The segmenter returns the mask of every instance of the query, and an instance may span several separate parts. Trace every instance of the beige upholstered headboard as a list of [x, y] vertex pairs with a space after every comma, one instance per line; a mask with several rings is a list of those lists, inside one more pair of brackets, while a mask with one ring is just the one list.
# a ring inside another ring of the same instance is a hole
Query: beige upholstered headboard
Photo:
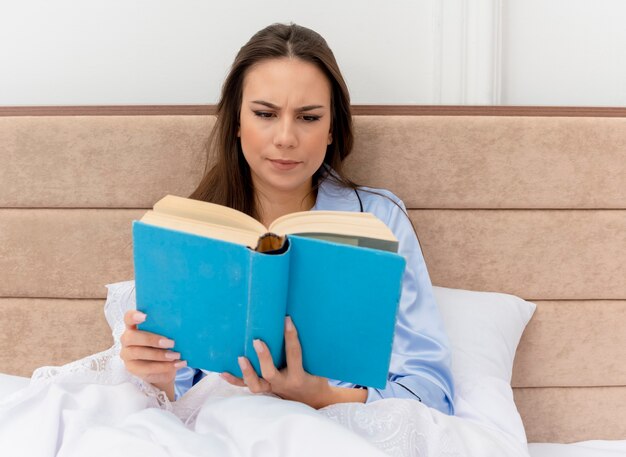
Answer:
[[[626, 138], [626, 111], [545, 110], [445, 109], [379, 107], [368, 111], [395, 115], [356, 115], [356, 147], [347, 169], [358, 183], [389, 188], [403, 199], [416, 226], [434, 285], [511, 293], [538, 303], [538, 308], [523, 337], [516, 358], [513, 379], [516, 400], [530, 441], [569, 441], [626, 438]], [[205, 145], [213, 120], [205, 108], [171, 108], [116, 109], [0, 109], [0, 372], [28, 376], [37, 366], [61, 364], [107, 348], [112, 341], [101, 309], [106, 295], [105, 284], [133, 278], [130, 223], [166, 193], [189, 195], [205, 168]]]

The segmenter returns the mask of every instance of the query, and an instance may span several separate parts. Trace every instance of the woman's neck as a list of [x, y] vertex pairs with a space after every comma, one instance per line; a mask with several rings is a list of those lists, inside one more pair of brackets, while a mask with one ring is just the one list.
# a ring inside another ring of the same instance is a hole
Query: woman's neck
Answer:
[[260, 222], [267, 227], [276, 219], [287, 214], [300, 211], [308, 211], [315, 205], [316, 197], [316, 192], [311, 192], [311, 185], [310, 184], [297, 191], [281, 192], [276, 190], [269, 192], [266, 190], [257, 188], [256, 195], [257, 207]]

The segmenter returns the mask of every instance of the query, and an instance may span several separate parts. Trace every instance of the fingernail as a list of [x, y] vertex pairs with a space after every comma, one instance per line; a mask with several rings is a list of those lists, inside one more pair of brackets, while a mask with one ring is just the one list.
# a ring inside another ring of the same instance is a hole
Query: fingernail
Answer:
[[294, 326], [290, 316], [286, 316], [285, 323], [286, 332], [287, 331], [292, 331], [294, 330]]
[[146, 318], [146, 314], [138, 311], [134, 313], [133, 317], [133, 321], [138, 324], [144, 322]]
[[168, 339], [160, 339], [158, 343], [160, 347], [165, 348], [173, 348], [175, 344], [176, 343], [172, 340]]
[[181, 361], [174, 364], [174, 367], [178, 369], [187, 366], [187, 361]]
[[254, 340], [253, 341], [253, 345], [255, 349], [258, 353], [263, 353], [264, 351], [263, 345], [260, 340], [256, 339]]
[[172, 360], [175, 360], [180, 359], [181, 355], [180, 353], [174, 352], [169, 352], [169, 351], [165, 353], [165, 358]]
[[244, 357], [238, 357], [238, 362], [241, 369], [243, 371], [247, 369], [247, 363]]

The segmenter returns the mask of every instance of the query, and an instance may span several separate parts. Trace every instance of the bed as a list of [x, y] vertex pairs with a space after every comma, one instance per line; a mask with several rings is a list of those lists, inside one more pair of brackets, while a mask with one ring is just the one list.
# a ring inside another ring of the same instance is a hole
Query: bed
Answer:
[[[512, 391], [511, 402], [532, 456], [617, 455], [626, 451], [626, 109], [360, 106], [355, 108], [356, 145], [346, 167], [355, 182], [392, 189], [405, 202], [417, 231], [432, 280], [459, 353], [472, 350], [484, 353], [485, 359], [458, 359], [468, 377], [484, 367], [494, 370]], [[165, 194], [189, 195], [205, 170], [205, 144], [214, 120], [210, 106], [149, 107], [46, 107], [0, 108], [0, 346], [0, 399], [21, 388], [36, 367], [61, 365], [109, 348], [114, 341], [102, 311], [109, 285], [133, 278], [130, 223]], [[497, 357], [497, 369], [487, 366]]]

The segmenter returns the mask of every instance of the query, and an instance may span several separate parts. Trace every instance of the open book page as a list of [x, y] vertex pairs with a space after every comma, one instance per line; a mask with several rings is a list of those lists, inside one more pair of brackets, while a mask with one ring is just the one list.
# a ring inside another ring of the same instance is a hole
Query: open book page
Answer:
[[[146, 223], [245, 245], [263, 252], [282, 244], [284, 237], [291, 234], [338, 243], [396, 252], [398, 245], [397, 240], [389, 228], [371, 213], [362, 213], [339, 211], [308, 211], [292, 213], [276, 219], [267, 229], [259, 222], [244, 213], [221, 205], [169, 195], [155, 203], [153, 211], [148, 211], [141, 220]], [[276, 234], [281, 239], [267, 239], [261, 242], [263, 235], [269, 232]]]
[[243, 229], [256, 232], [258, 236], [263, 235], [267, 230], [265, 226], [250, 216], [237, 210], [224, 206], [212, 203], [172, 195], [168, 195], [155, 203], [154, 208], [155, 212], [168, 214], [210, 223], [211, 224]]
[[251, 231], [239, 228], [229, 227], [172, 215], [159, 213], [154, 211], [148, 211], [141, 219], [142, 222], [153, 225], [203, 236], [208, 238], [212, 238], [248, 246], [254, 249], [258, 245], [259, 236], [255, 231]]
[[398, 252], [398, 241], [373, 238], [363, 236], [343, 235], [324, 233], [306, 232], [308, 233], [298, 233], [297, 236], [316, 239], [359, 247], [364, 247], [396, 253]]
[[314, 212], [303, 212], [293, 213], [279, 218], [271, 224], [270, 230], [280, 236], [295, 234], [306, 237], [320, 239], [338, 243], [396, 252], [398, 248], [398, 242], [392, 231], [380, 220], [371, 213], [364, 213], [333, 211], [316, 211]]

